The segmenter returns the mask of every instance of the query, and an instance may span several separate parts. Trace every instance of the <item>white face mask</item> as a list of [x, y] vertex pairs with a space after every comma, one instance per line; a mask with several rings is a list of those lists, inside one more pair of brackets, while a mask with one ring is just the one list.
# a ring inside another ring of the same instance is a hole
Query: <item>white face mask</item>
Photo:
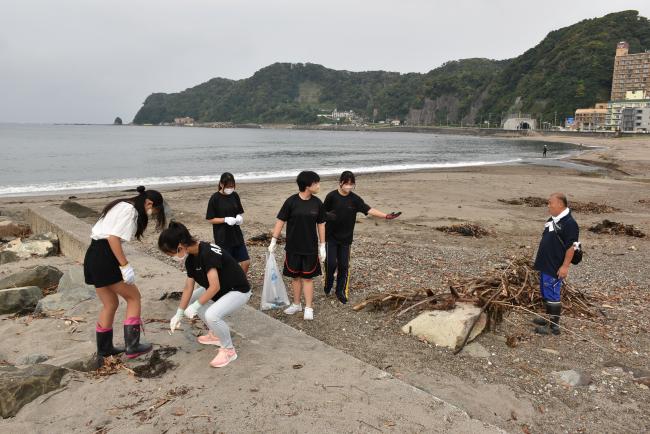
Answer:
[[223, 193], [224, 191], [224, 194], [228, 195], [232, 194], [235, 190], [234, 188], [224, 188]]
[[151, 208], [150, 208], [146, 210], [146, 213], [148, 217], [152, 217], [153, 213], [153, 209]]
[[178, 263], [184, 262], [188, 255], [188, 254], [189, 253], [185, 252], [184, 256], [180, 257], [175, 255], [176, 256], [172, 256], [172, 257], [175, 261], [180, 262]]
[[354, 190], [354, 186], [345, 185], [341, 187], [342, 191], [349, 193]]

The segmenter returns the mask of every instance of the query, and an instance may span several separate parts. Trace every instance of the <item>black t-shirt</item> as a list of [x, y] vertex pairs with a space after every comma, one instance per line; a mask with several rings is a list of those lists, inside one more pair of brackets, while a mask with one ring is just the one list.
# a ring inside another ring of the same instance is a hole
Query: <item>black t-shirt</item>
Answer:
[[[557, 273], [559, 269], [563, 264], [566, 252], [579, 238], [579, 226], [570, 213], [556, 223], [557, 235], [555, 231], [549, 231], [549, 227], [545, 227], [538, 249], [534, 265], [537, 270], [550, 276], [557, 277]], [[548, 222], [553, 221], [550, 217]], [[558, 233], [562, 243], [558, 238]]]
[[[230, 217], [235, 217], [236, 215], [244, 213], [240, 198], [236, 192], [227, 195], [217, 192], [211, 196], [208, 205], [206, 215], [206, 219]], [[221, 224], [213, 224], [213, 236], [216, 244], [225, 248], [229, 248], [244, 245], [244, 240], [242, 232], [239, 225], [230, 226], [225, 223]]]
[[326, 225], [326, 240], [334, 240], [340, 243], [348, 245], [352, 243], [353, 239], [353, 234], [356, 221], [356, 214], [360, 212], [367, 215], [371, 207], [366, 204], [361, 197], [352, 192], [345, 196], [341, 195], [338, 190], [334, 190], [327, 195], [324, 202], [324, 207], [328, 217]]
[[187, 276], [194, 279], [200, 285], [206, 289], [210, 286], [207, 275], [211, 269], [217, 269], [220, 288], [212, 299], [216, 301], [225, 294], [231, 291], [248, 292], [250, 287], [245, 274], [242, 268], [230, 254], [217, 245], [205, 242], [200, 242], [198, 256], [188, 255], [185, 261], [185, 265], [187, 272]]
[[317, 254], [318, 248], [318, 241], [317, 224], [325, 223], [325, 213], [322, 201], [318, 198], [312, 195], [307, 201], [300, 198], [299, 193], [291, 196], [286, 200], [278, 214], [277, 219], [287, 222], [286, 237], [286, 243], [285, 250], [290, 253], [305, 255], [310, 255]]

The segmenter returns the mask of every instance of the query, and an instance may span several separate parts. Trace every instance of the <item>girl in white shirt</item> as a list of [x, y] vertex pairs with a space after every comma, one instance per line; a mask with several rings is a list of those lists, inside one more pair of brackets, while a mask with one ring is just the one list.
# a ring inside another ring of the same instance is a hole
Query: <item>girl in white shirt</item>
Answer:
[[97, 294], [103, 304], [96, 327], [97, 347], [97, 354], [100, 359], [105, 356], [115, 355], [125, 351], [125, 349], [113, 347], [113, 324], [115, 313], [119, 305], [118, 295], [127, 301], [126, 318], [124, 324], [124, 335], [126, 347], [126, 357], [133, 358], [148, 352], [152, 349], [152, 344], [140, 343], [141, 311], [141, 295], [135, 284], [135, 274], [122, 249], [122, 243], [131, 241], [134, 237], [140, 241], [151, 217], [156, 220], [157, 229], [162, 229], [165, 225], [165, 215], [162, 195], [158, 191], [137, 187], [138, 195], [129, 199], [118, 199], [108, 204], [102, 212], [98, 221], [92, 228], [91, 244], [86, 253], [84, 261], [84, 272], [86, 284], [95, 285]]

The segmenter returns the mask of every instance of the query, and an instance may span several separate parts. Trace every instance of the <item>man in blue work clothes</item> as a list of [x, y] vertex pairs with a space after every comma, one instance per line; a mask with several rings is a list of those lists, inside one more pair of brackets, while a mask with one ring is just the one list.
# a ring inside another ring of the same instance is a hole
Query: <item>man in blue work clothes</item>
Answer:
[[575, 250], [573, 246], [578, 246], [579, 228], [577, 223], [572, 216], [567, 201], [566, 195], [562, 193], [552, 193], [548, 200], [548, 208], [551, 216], [546, 223], [539, 246], [534, 266], [540, 273], [540, 289], [546, 312], [549, 317], [550, 321], [540, 318], [536, 318], [532, 321], [540, 326], [535, 329], [537, 333], [546, 335], [551, 333], [555, 335], [560, 335], [559, 323], [561, 312], [561, 289], [563, 281], [567, 276]]

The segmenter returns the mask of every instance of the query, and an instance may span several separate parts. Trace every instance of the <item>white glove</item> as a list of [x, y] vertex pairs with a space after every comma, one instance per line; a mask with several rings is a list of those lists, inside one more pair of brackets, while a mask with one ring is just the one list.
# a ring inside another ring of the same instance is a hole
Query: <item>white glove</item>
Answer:
[[237, 224], [237, 219], [234, 217], [225, 217], [224, 220], [224, 222], [230, 226]]
[[273, 254], [276, 247], [277, 241], [278, 240], [274, 237], [273, 237], [268, 248], [268, 252], [271, 254]]
[[236, 224], [239, 225], [243, 224], [243, 222], [244, 220], [242, 215], [240, 214], [238, 214], [235, 218]]
[[180, 326], [182, 317], [185, 310], [178, 308], [176, 314], [171, 318], [170, 323], [170, 327], [171, 333], [174, 333], [175, 329], [176, 329]]
[[326, 255], [326, 243], [319, 243], [319, 253], [320, 261], [323, 262], [325, 261]]
[[185, 309], [184, 313], [186, 317], [190, 319], [194, 318], [197, 314], [199, 308], [200, 309], [202, 305], [200, 304], [198, 300], [197, 300]]
[[129, 264], [128, 263], [124, 266], [120, 266], [120, 269], [124, 282], [128, 284], [134, 284], [135, 282], [135, 273], [133, 267]]

